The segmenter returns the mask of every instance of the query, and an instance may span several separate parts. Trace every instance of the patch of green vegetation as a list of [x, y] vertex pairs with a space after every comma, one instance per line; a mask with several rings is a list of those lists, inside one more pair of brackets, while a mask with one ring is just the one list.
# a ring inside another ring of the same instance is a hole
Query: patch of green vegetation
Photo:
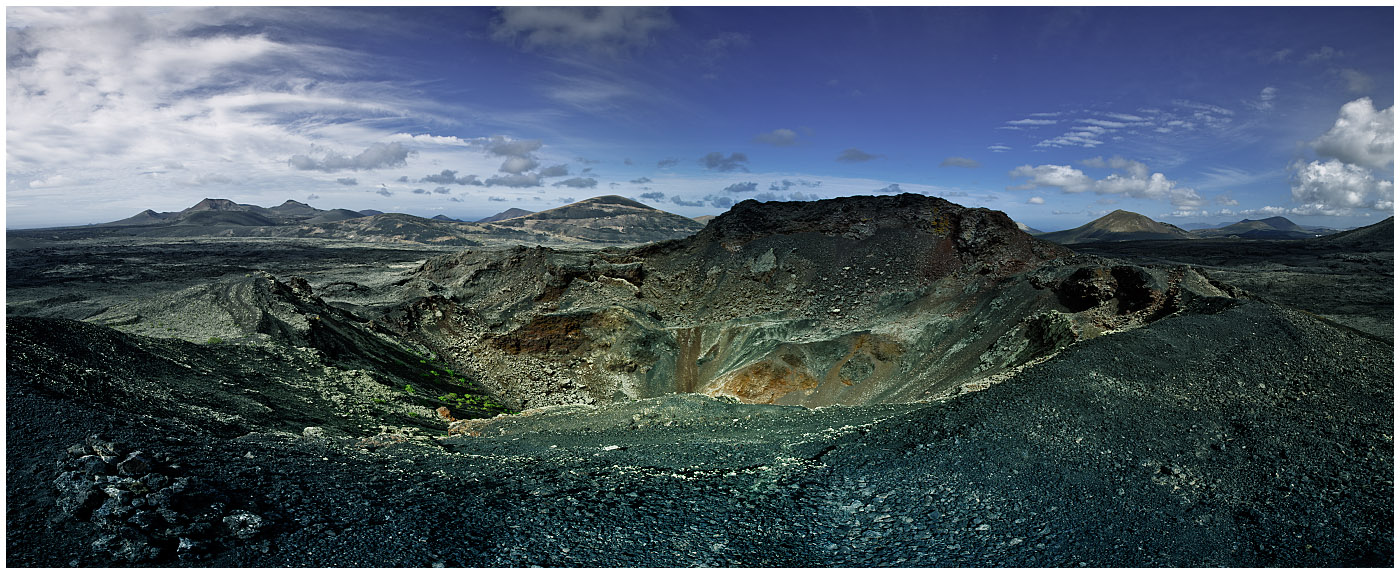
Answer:
[[216, 345], [222, 343], [223, 339], [216, 337], [210, 337], [206, 342], [206, 344], [211, 345]]
[[374, 398], [372, 399], [375, 404], [387, 404], [388, 401], [384, 399], [380, 398]]
[[404, 391], [407, 393], [411, 395], [416, 393], [416, 389], [410, 384], [406, 385], [405, 384]]

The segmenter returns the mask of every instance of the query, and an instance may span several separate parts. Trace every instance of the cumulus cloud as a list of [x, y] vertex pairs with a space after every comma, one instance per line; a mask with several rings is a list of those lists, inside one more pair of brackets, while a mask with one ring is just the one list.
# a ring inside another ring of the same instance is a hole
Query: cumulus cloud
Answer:
[[1104, 178], [1097, 181], [1080, 170], [1069, 166], [1048, 164], [1038, 166], [1022, 165], [1009, 172], [1012, 178], [1027, 178], [1026, 184], [1007, 188], [1025, 190], [1040, 188], [1057, 188], [1066, 193], [1080, 193], [1091, 191], [1097, 194], [1170, 201], [1175, 206], [1181, 208], [1194, 208], [1203, 205], [1206, 201], [1193, 189], [1180, 186], [1161, 173], [1150, 173], [1144, 164], [1119, 157], [1107, 159], [1093, 158], [1082, 163], [1089, 167], [1105, 168], [1117, 170]]
[[445, 169], [438, 174], [433, 174], [420, 178], [419, 182], [424, 183], [447, 184], [454, 184], [458, 182], [456, 175], [457, 171], [453, 170]]
[[1027, 204], [1036, 205], [1044, 205], [1045, 201], [1043, 197], [1037, 196], [1031, 196], [1026, 202]]
[[451, 194], [451, 189], [446, 187], [438, 186], [431, 191], [436, 194]]
[[306, 196], [306, 200], [309, 201], [316, 200], [320, 198], [320, 196], [316, 194], [312, 193], [314, 194], [309, 194]]
[[674, 23], [666, 8], [609, 6], [605, 7], [535, 7], [514, 6], [500, 8], [493, 24], [493, 38], [501, 41], [518, 42], [527, 49], [573, 50], [580, 49], [603, 53], [617, 53], [646, 45], [655, 34], [672, 27]]
[[641, 198], [654, 201], [661, 201], [666, 199], [665, 193], [659, 192], [648, 192], [640, 195]]
[[488, 187], [499, 186], [516, 188], [537, 187], [542, 185], [540, 176], [535, 173], [517, 174], [499, 175], [491, 177], [484, 181], [484, 185]]
[[754, 141], [760, 143], [764, 143], [779, 147], [791, 146], [797, 144], [797, 133], [789, 129], [780, 128], [772, 131], [759, 134], [755, 136]]
[[775, 182], [771, 183], [768, 189], [771, 191], [786, 191], [796, 186], [813, 188], [822, 186], [822, 181], [811, 181], [803, 179], [792, 180], [784, 179], [779, 182]]
[[1342, 106], [1337, 120], [1330, 130], [1311, 144], [1319, 156], [1335, 158], [1345, 163], [1358, 165], [1376, 169], [1389, 169], [1394, 162], [1393, 107], [1378, 111], [1374, 107], [1370, 98], [1360, 98]]
[[431, 193], [424, 189], [420, 188], [416, 188], [412, 190], [411, 189], [411, 193], [416, 194], [427, 194]]
[[671, 197], [671, 202], [674, 204], [685, 207], [701, 207], [705, 205], [705, 201], [689, 201], [684, 199], [677, 195]]
[[723, 191], [727, 193], [747, 193], [756, 191], [758, 184], [755, 182], [741, 182], [739, 183], [735, 183], [725, 187]]
[[[433, 174], [422, 177], [418, 181], [421, 183], [429, 183], [447, 185], [455, 184], [460, 185], [468, 185], [481, 186], [485, 184], [475, 175], [470, 175], [459, 177], [456, 170], [443, 169], [439, 174]], [[408, 182], [408, 177], [404, 177], [397, 180], [403, 182]]]
[[496, 196], [489, 196], [487, 201], [496, 202], [507, 202], [508, 200], [507, 198]]
[[447, 199], [451, 202], [464, 202], [464, 200], [460, 197], [459, 197], [454, 196]]
[[384, 185], [382, 183], [375, 192], [381, 196], [390, 197], [394, 194]]
[[892, 183], [887, 186], [886, 187], [874, 190], [873, 193], [884, 194], [897, 194], [904, 193], [900, 185], [896, 183]]
[[726, 157], [721, 152], [710, 152], [698, 160], [706, 169], [723, 172], [740, 171], [747, 172], [748, 170], [745, 164], [749, 161], [746, 154], [735, 152]]
[[713, 207], [721, 209], [726, 209], [732, 206], [734, 202], [731, 198], [724, 196], [708, 195], [703, 199], [706, 201]]
[[650, 183], [653, 181], [647, 177], [641, 177], [630, 181], [629, 183], [636, 184], [643, 184]]
[[846, 148], [836, 159], [836, 161], [853, 163], [858, 162], [864, 162], [883, 157], [882, 155], [873, 155], [856, 148]]
[[1123, 158], [1120, 156], [1115, 156], [1110, 158], [1096, 157], [1084, 160], [1080, 163], [1087, 167], [1127, 171], [1134, 179], [1143, 179], [1148, 177], [1150, 171], [1146, 165], [1140, 162]]
[[[567, 164], [561, 164], [548, 167], [541, 170], [539, 172], [542, 177], [560, 177], [569, 175], [569, 170]], [[592, 169], [585, 169], [583, 173], [588, 173]]]
[[673, 158], [669, 158], [658, 161], [657, 164], [658, 168], [663, 168], [672, 167], [678, 165], [680, 160]]
[[1218, 205], [1231, 206], [1237, 206], [1239, 202], [1230, 197], [1228, 194], [1221, 194], [1213, 197], [1213, 202]]
[[352, 177], [347, 177], [343, 178], [337, 178], [336, 182], [342, 185], [353, 186], [358, 185], [357, 179]]
[[298, 170], [314, 170], [328, 172], [348, 170], [369, 170], [383, 168], [405, 166], [407, 158], [416, 152], [398, 142], [391, 143], [375, 143], [352, 158], [330, 150], [322, 152], [320, 159], [301, 154], [293, 155], [288, 161], [289, 165]]
[[598, 182], [593, 178], [576, 177], [573, 178], [557, 182], [552, 185], [555, 187], [586, 188], [595, 188]]
[[498, 170], [503, 173], [514, 174], [520, 174], [535, 168], [540, 165], [535, 159], [527, 157], [510, 157], [505, 160]]
[[542, 147], [542, 142], [538, 140], [524, 140], [511, 138], [504, 136], [499, 135], [479, 140], [489, 154], [508, 157], [527, 157]]
[[1357, 208], [1379, 209], [1384, 210], [1393, 209], [1393, 182], [1376, 178], [1371, 171], [1359, 166], [1333, 159], [1325, 162], [1314, 161], [1306, 164], [1299, 162], [1294, 165], [1295, 173], [1292, 182], [1292, 194], [1294, 201], [1301, 204], [1339, 212]]
[[408, 176], [404, 175], [395, 179], [396, 182], [404, 183], [408, 183], [410, 181], [409, 180]]
[[980, 163], [977, 161], [969, 158], [959, 157], [947, 157], [940, 163], [940, 167], [952, 167], [975, 168], [980, 167]]

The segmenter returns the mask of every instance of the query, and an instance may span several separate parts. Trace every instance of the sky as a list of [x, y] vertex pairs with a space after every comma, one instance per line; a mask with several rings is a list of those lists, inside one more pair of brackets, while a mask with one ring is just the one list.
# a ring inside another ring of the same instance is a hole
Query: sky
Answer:
[[1337, 8], [801, 7], [512, 7], [403, 8], [6, 8], [6, 227], [11, 229], [109, 222], [146, 210], [179, 211], [209, 196], [269, 207], [290, 199], [316, 206], [476, 219], [514, 207], [536, 211], [611, 193], [687, 216], [717, 214], [744, 199], [793, 201], [906, 192], [942, 197], [961, 205], [999, 210], [1045, 232], [1073, 227], [1120, 208], [1172, 223], [1220, 223], [1282, 215], [1299, 223], [1344, 228], [1372, 223], [1393, 214], [1394, 9], [1390, 6]]

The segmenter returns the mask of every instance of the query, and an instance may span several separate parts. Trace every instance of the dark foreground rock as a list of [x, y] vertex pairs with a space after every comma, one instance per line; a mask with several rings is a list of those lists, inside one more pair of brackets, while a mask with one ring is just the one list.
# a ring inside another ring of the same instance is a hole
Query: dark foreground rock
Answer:
[[[88, 337], [140, 338], [75, 330], [46, 343], [50, 356], [11, 355], [7, 367], [7, 565], [37, 567], [151, 565], [246, 567], [295, 566], [1258, 566], [1393, 566], [1393, 347], [1384, 341], [1279, 306], [1243, 301], [1078, 343], [990, 388], [938, 404], [807, 408], [734, 404], [689, 394], [600, 406], [560, 406], [481, 423], [475, 436], [452, 436], [395, 426], [365, 433], [363, 422], [316, 414], [328, 424], [295, 430], [296, 417], [259, 418], [257, 404], [286, 400], [322, 404], [310, 390], [271, 398], [258, 385], [288, 386], [287, 376], [208, 378], [213, 389], [231, 381], [244, 386], [239, 401], [209, 399], [189, 412], [138, 400], [163, 382], [132, 377], [128, 366], [117, 377], [89, 357], [57, 384], [35, 365], [56, 365], [87, 352]], [[163, 481], [194, 483], [208, 502], [141, 525], [135, 496]], [[197, 369], [204, 353], [225, 352], [193, 344], [156, 349]], [[53, 325], [10, 321], [9, 338]], [[198, 423], [235, 410], [242, 418], [210, 429]], [[92, 518], [107, 503], [136, 510]], [[196, 523], [209, 525], [188, 536], [177, 530]], [[85, 499], [83, 480], [103, 488]]]

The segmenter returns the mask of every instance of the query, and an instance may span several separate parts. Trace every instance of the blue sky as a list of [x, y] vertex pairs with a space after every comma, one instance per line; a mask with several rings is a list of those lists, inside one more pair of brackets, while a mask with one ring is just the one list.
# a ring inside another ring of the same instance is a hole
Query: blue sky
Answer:
[[271, 207], [291, 198], [322, 208], [372, 209], [475, 219], [513, 207], [538, 211], [600, 194], [622, 194], [686, 216], [714, 214], [745, 198], [795, 200], [905, 191], [1002, 211], [1043, 231], [1072, 227], [1119, 208], [1171, 222], [1227, 222], [1282, 214], [1300, 223], [1345, 227], [1371, 223], [1393, 213], [1394, 13], [1385, 8], [640, 8], [7, 8], [7, 228], [83, 224], [121, 219], [147, 208], [171, 212], [212, 196]]

